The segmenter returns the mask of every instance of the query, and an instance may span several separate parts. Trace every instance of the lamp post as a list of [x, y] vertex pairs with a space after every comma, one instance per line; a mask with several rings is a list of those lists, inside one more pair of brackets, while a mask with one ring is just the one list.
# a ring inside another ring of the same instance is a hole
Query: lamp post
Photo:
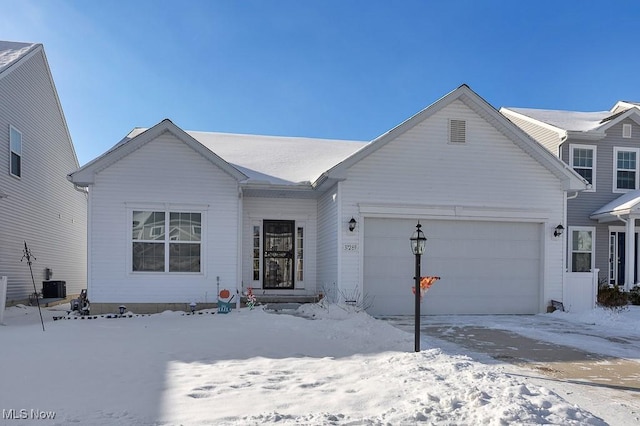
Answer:
[[421, 256], [424, 252], [427, 239], [421, 229], [421, 225], [418, 220], [416, 227], [416, 230], [411, 237], [410, 241], [412, 252], [415, 256], [415, 274], [414, 278], [415, 282], [415, 352], [420, 352], [420, 286], [421, 264]]

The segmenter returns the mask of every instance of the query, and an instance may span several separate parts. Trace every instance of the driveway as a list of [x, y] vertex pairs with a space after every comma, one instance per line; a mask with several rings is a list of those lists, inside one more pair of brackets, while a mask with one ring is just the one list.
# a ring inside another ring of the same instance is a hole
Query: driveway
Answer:
[[[490, 316], [426, 316], [421, 319], [423, 349], [434, 347], [467, 355], [477, 361], [492, 364], [506, 364], [517, 367], [505, 369], [509, 374], [518, 375], [547, 387], [565, 398], [598, 415], [598, 406], [603, 407], [612, 404], [619, 404], [620, 419], [605, 419], [611, 424], [626, 424], [630, 418], [640, 422], [640, 336], [619, 334], [614, 330], [609, 330], [605, 333], [597, 327], [563, 321], [548, 315], [514, 316], [510, 315]], [[390, 317], [385, 319], [397, 327], [413, 333], [414, 327], [414, 317]]]

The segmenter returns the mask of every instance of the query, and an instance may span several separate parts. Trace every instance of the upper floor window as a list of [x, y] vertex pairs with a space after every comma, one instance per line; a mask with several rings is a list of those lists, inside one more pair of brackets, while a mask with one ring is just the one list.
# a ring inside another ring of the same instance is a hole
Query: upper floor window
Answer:
[[591, 191], [595, 190], [595, 178], [596, 150], [596, 146], [570, 144], [570, 164], [572, 168], [592, 185]]
[[22, 161], [22, 133], [12, 126], [10, 126], [10, 174], [17, 177], [21, 177]]
[[625, 138], [631, 138], [632, 136], [632, 125], [630, 124], [623, 124], [623, 128], [622, 137]]
[[133, 211], [132, 220], [132, 272], [201, 272], [201, 244], [202, 222], [201, 213], [164, 211]]
[[638, 187], [638, 159], [639, 149], [635, 148], [624, 148], [616, 147], [614, 150], [614, 186], [613, 188], [614, 192], [625, 192], [637, 189]]

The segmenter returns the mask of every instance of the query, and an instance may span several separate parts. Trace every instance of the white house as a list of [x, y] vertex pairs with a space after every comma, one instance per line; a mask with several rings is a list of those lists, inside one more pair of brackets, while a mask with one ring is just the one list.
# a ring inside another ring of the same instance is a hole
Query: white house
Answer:
[[422, 274], [442, 277], [423, 301], [423, 313], [542, 313], [551, 300], [563, 300], [563, 239], [554, 236], [554, 229], [565, 222], [567, 195], [586, 189], [586, 182], [574, 171], [524, 133], [468, 87], [463, 85], [390, 131], [368, 143], [195, 132], [185, 132], [167, 119], [147, 130], [137, 129], [107, 152], [68, 176], [75, 185], [89, 187], [88, 286], [92, 309], [109, 310], [122, 303], [139, 311], [215, 301], [218, 289], [227, 288], [243, 294], [250, 286], [257, 296], [286, 299], [329, 295], [341, 302], [355, 298], [372, 314], [383, 315], [413, 313], [414, 258], [408, 241], [419, 219], [428, 240]]
[[25, 302], [34, 291], [34, 284], [26, 261], [21, 262], [25, 240], [35, 258], [33, 265], [33, 276], [37, 292], [41, 292], [44, 280], [64, 282], [67, 296], [78, 294], [86, 285], [87, 265], [86, 261], [87, 213], [87, 199], [85, 191], [75, 188], [66, 179], [68, 172], [79, 165], [42, 44], [0, 41], [0, 155], [5, 157], [0, 163], [0, 276], [7, 276], [8, 288], [6, 297], [9, 304]]

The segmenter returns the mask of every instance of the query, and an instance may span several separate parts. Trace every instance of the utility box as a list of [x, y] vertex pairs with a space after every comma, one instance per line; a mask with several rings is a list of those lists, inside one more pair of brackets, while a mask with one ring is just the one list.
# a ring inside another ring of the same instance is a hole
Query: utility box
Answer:
[[43, 298], [66, 298], [66, 281], [48, 280], [50, 281], [43, 281], [43, 288], [42, 292]]

